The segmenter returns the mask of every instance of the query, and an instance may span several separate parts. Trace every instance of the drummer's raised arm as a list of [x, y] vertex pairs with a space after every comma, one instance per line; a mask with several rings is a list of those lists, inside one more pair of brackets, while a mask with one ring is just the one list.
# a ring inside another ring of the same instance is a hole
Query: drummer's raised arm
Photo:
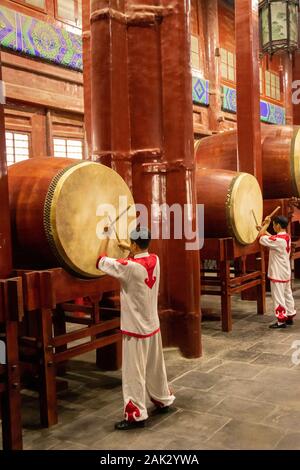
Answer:
[[128, 280], [130, 273], [130, 262], [126, 259], [119, 259], [117, 260], [113, 258], [108, 257], [104, 254], [98, 257], [96, 265], [97, 269], [98, 269], [105, 273], [122, 281]]

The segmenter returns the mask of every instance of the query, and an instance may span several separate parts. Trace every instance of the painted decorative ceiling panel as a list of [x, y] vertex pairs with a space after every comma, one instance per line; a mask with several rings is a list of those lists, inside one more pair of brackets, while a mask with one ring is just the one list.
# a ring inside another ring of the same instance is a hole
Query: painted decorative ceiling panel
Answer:
[[82, 70], [82, 37], [53, 25], [19, 13], [1, 6], [0, 7], [0, 45], [5, 48], [10, 49], [16, 52], [49, 61], [59, 65], [62, 65], [75, 70]]

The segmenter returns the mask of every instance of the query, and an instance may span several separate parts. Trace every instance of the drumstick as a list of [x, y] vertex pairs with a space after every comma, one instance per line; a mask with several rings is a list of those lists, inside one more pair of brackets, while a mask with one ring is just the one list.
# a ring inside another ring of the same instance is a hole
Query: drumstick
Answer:
[[253, 211], [251, 211], [253, 215], [256, 225], [257, 227], [259, 225], [257, 221], [255, 213], [253, 209], [251, 210]]
[[[265, 218], [265, 221], [267, 217], [268, 218], [272, 219], [272, 218], [281, 208], [281, 206], [278, 206], [270, 215]], [[270, 223], [271, 222], [268, 222], [264, 223], [262, 227], [260, 232], [268, 228], [268, 227]]]
[[120, 213], [114, 221], [113, 220], [112, 222], [110, 218], [111, 223], [111, 225], [115, 224], [120, 218], [123, 215], [131, 208], [131, 205], [130, 205], [121, 213]]
[[[113, 228], [114, 231], [118, 242], [120, 244], [121, 242], [116, 230], [114, 227], [114, 224], [111, 220], [110, 216], [108, 214], [108, 217], [110, 221], [111, 222], [110, 227]], [[117, 220], [116, 218], [115, 223]]]
[[[110, 225], [105, 227], [104, 230], [103, 234], [104, 234], [110, 231], [110, 229], [120, 218], [123, 215], [131, 208], [131, 205], [129, 205], [123, 212], [119, 214], [117, 218], [113, 221], [111, 219], [109, 215], [108, 216], [108, 217], [110, 221]], [[117, 237], [118, 239], [118, 236], [116, 233]]]
[[269, 216], [271, 219], [281, 208], [281, 206], [278, 206]]

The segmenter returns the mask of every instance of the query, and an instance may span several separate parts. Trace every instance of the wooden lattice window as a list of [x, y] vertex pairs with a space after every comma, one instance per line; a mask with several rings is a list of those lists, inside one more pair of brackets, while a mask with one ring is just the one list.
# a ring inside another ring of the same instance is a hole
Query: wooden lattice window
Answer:
[[192, 67], [199, 70], [200, 68], [200, 57], [199, 52], [200, 54], [199, 47], [199, 39], [197, 36], [193, 35], [191, 37], [191, 57]]
[[61, 20], [80, 27], [82, 26], [82, 0], [56, 0], [56, 17]]
[[269, 71], [265, 71], [265, 92], [266, 96], [278, 101], [282, 100], [281, 99], [280, 83], [280, 79], [279, 75]]
[[233, 82], [235, 82], [235, 54], [227, 49], [222, 48], [220, 49], [221, 59], [221, 77], [226, 80]]
[[26, 5], [26, 6], [33, 7], [38, 9], [45, 10], [46, 4], [46, 0], [13, 0], [14, 2]]
[[76, 139], [58, 138], [54, 138], [54, 156], [57, 157], [81, 159], [83, 158], [83, 144], [82, 140]]
[[7, 164], [9, 165], [28, 159], [30, 155], [30, 135], [26, 133], [21, 133], [12, 131], [8, 131], [5, 133], [6, 139], [6, 146]]

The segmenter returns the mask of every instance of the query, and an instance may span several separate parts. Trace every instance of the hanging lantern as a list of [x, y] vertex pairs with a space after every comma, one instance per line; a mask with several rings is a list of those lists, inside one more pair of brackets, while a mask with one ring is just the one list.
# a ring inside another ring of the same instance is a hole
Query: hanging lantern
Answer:
[[298, 22], [299, 0], [261, 0], [259, 4], [260, 23], [261, 45], [263, 53], [267, 53], [272, 55], [281, 50], [291, 52], [298, 48]]

